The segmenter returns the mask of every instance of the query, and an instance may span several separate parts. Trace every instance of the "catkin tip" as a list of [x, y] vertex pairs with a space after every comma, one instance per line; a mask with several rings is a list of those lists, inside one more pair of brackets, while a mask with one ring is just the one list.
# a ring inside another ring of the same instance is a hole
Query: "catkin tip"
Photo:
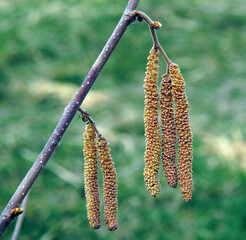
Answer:
[[157, 184], [155, 185], [149, 189], [150, 195], [153, 197], [157, 197], [159, 195], [160, 191], [160, 185]]
[[182, 196], [183, 198], [186, 203], [191, 202], [192, 198], [191, 199], [191, 194], [189, 193], [184, 193], [183, 191]]
[[93, 224], [93, 222], [91, 225], [93, 229], [99, 229], [101, 226], [102, 225], [97, 223]]
[[117, 230], [118, 226], [119, 225], [115, 225], [109, 226], [108, 224], [107, 228], [110, 232], [111, 231]]
[[177, 186], [177, 181], [176, 180], [173, 182], [168, 182], [168, 185], [173, 188], [176, 188]]

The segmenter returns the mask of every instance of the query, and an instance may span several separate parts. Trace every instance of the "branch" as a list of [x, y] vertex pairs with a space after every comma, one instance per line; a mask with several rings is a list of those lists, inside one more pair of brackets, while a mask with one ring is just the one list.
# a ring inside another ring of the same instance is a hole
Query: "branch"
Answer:
[[139, 0], [129, 0], [128, 4], [118, 24], [110, 37], [108, 41], [95, 62], [89, 72], [72, 101], [65, 108], [63, 113], [57, 125], [45, 146], [36, 160], [18, 187], [16, 191], [3, 211], [0, 217], [0, 237], [13, 219], [10, 214], [11, 210], [19, 206], [26, 195], [45, 166], [72, 120], [83, 101], [96, 79], [105, 64], [121, 38], [127, 28], [129, 24], [135, 20], [129, 13], [135, 10], [138, 4]]

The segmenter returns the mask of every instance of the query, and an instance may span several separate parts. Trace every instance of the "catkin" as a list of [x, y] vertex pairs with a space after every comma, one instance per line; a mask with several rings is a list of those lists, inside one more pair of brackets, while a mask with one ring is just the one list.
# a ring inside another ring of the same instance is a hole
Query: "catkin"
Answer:
[[106, 138], [100, 136], [97, 141], [97, 147], [98, 155], [103, 174], [103, 179], [104, 201], [104, 205], [105, 203], [104, 212], [104, 216], [105, 224], [107, 225], [107, 229], [111, 231], [116, 230], [118, 226], [117, 215], [118, 204], [117, 199], [117, 176], [115, 167], [111, 157], [109, 145]]
[[161, 147], [161, 140], [158, 119], [158, 113], [159, 97], [157, 85], [158, 72], [159, 66], [158, 67], [159, 57], [159, 52], [153, 47], [150, 51], [148, 59], [146, 75], [144, 81], [145, 102], [144, 117], [145, 133], [146, 141], [145, 162], [144, 177], [147, 188], [151, 195], [154, 197], [158, 196], [160, 189], [160, 185], [158, 175], [160, 159]]
[[100, 220], [100, 202], [99, 198], [98, 175], [97, 159], [96, 146], [96, 136], [95, 132], [91, 123], [86, 124], [86, 130], [84, 134], [84, 161], [85, 159], [84, 168], [84, 172], [85, 190], [86, 200], [87, 214], [89, 221], [90, 224], [92, 228], [96, 229], [100, 228], [101, 225]]
[[182, 196], [183, 196], [184, 201], [188, 202], [191, 201], [193, 188], [192, 171], [192, 160], [193, 156], [192, 149], [192, 134], [189, 122], [189, 115], [188, 117], [189, 106], [186, 95], [185, 90], [185, 83], [183, 77], [181, 73], [178, 65], [172, 62], [169, 67], [170, 74], [173, 80], [172, 83], [172, 87], [173, 99], [175, 103], [175, 121], [177, 130], [178, 140], [178, 147], [179, 145], [178, 154], [178, 179]]
[[176, 130], [174, 118], [174, 112], [172, 104], [172, 91], [171, 78], [166, 74], [162, 75], [161, 90], [161, 96], [160, 100], [161, 114], [161, 118], [162, 140], [162, 163], [165, 175], [167, 182], [171, 187], [175, 188], [177, 185], [177, 170], [175, 161], [176, 151]]

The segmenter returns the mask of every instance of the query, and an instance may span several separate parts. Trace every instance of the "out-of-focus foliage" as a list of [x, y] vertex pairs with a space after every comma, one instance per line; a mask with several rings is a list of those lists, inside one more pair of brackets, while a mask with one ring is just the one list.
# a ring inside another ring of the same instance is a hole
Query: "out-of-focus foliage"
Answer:
[[[179, 64], [187, 83], [187, 91], [189, 98], [191, 123], [194, 136], [194, 195], [191, 203], [184, 204], [178, 189], [170, 189], [165, 182], [163, 171], [160, 172], [162, 187], [160, 196], [155, 199], [149, 196], [143, 181], [144, 157], [145, 145], [143, 123], [144, 96], [142, 87], [147, 56], [152, 44], [147, 25], [143, 22], [132, 24], [125, 34], [92, 88], [83, 105], [92, 115], [102, 133], [108, 138], [111, 144], [112, 153], [118, 173], [119, 191], [119, 229], [114, 232], [108, 232], [104, 224], [100, 230], [91, 230], [86, 216], [85, 201], [83, 185], [82, 134], [84, 130], [84, 124], [77, 116], [73, 121], [52, 158], [36, 182], [31, 192], [20, 239], [64, 240], [83, 239], [146, 239], [150, 240], [165, 239], [187, 239], [191, 240], [204, 239], [244, 239], [246, 232], [246, 190], [246, 130], [245, 126], [246, 112], [246, 67], [246, 31], [245, 4], [244, 0], [231, 1], [227, 0], [214, 1], [210, 0], [140, 0], [138, 9], [147, 12], [150, 17], [163, 23], [163, 28], [158, 31], [159, 39], [171, 59]], [[116, 25], [128, 1], [90, 0], [35, 0], [2, 1], [0, 5], [0, 149], [1, 156], [0, 167], [0, 205], [2, 210], [49, 137], [57, 122], [66, 104], [70, 101]], [[14, 227], [13, 222], [4, 234], [3, 239], [9, 239]], [[161, 58], [160, 67], [161, 75], [165, 72], [166, 65]]]

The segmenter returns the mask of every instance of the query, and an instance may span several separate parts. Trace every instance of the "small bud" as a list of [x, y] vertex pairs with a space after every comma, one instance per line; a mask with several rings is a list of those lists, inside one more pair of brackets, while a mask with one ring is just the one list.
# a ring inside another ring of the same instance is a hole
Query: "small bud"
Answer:
[[161, 111], [161, 118], [162, 124], [161, 122], [162, 134], [162, 163], [165, 175], [167, 182], [171, 187], [175, 188], [177, 185], [177, 172], [175, 160], [176, 152], [176, 130], [174, 118], [174, 112], [172, 104], [173, 101], [172, 96], [172, 91], [171, 78], [166, 74], [162, 75], [161, 90], [161, 97], [160, 101]]
[[143, 21], [143, 19], [140, 15], [138, 16], [137, 17], [138, 21], [141, 22]]
[[162, 26], [163, 25], [159, 22], [155, 21], [152, 26], [152, 27], [156, 29], [160, 29]]
[[22, 213], [23, 213], [23, 209], [21, 208], [16, 208], [12, 209], [12, 211], [10, 213], [11, 218], [12, 217], [16, 217]]
[[98, 140], [97, 141], [97, 147], [98, 155], [103, 174], [104, 200], [105, 207], [104, 208], [104, 216], [105, 224], [107, 225], [107, 229], [111, 231], [116, 230], [118, 226], [117, 215], [118, 208], [117, 193], [117, 177], [116, 170], [114, 166], [110, 152], [110, 148], [106, 138], [99, 136]]
[[80, 116], [82, 120], [82, 121], [87, 122], [89, 119], [88, 114], [84, 113], [85, 114], [81, 114]]
[[85, 159], [84, 168], [84, 172], [85, 190], [86, 200], [87, 214], [89, 222], [92, 228], [96, 229], [100, 228], [101, 225], [100, 220], [100, 202], [99, 197], [98, 176], [98, 172], [97, 161], [98, 163], [96, 148], [96, 135], [93, 127], [91, 123], [86, 124], [86, 130], [84, 134], [84, 161]]
[[169, 67], [170, 74], [173, 80], [172, 83], [172, 87], [173, 99], [175, 103], [175, 121], [177, 130], [178, 140], [178, 147], [179, 145], [178, 154], [178, 179], [180, 187], [181, 193], [185, 202], [191, 201], [193, 188], [192, 169], [192, 161], [193, 157], [192, 148], [192, 134], [189, 122], [189, 115], [188, 117], [189, 106], [187, 98], [185, 91], [185, 83], [183, 77], [181, 73], [178, 65], [172, 62]]
[[159, 68], [158, 64], [159, 60], [159, 52], [152, 48], [149, 55], [148, 59], [146, 75], [144, 81], [145, 102], [144, 117], [145, 133], [146, 141], [145, 162], [144, 177], [147, 188], [151, 195], [154, 197], [158, 196], [160, 189], [160, 185], [158, 175], [160, 159], [161, 145], [161, 140], [159, 128], [158, 117], [158, 113], [159, 97], [157, 85], [158, 70]]

